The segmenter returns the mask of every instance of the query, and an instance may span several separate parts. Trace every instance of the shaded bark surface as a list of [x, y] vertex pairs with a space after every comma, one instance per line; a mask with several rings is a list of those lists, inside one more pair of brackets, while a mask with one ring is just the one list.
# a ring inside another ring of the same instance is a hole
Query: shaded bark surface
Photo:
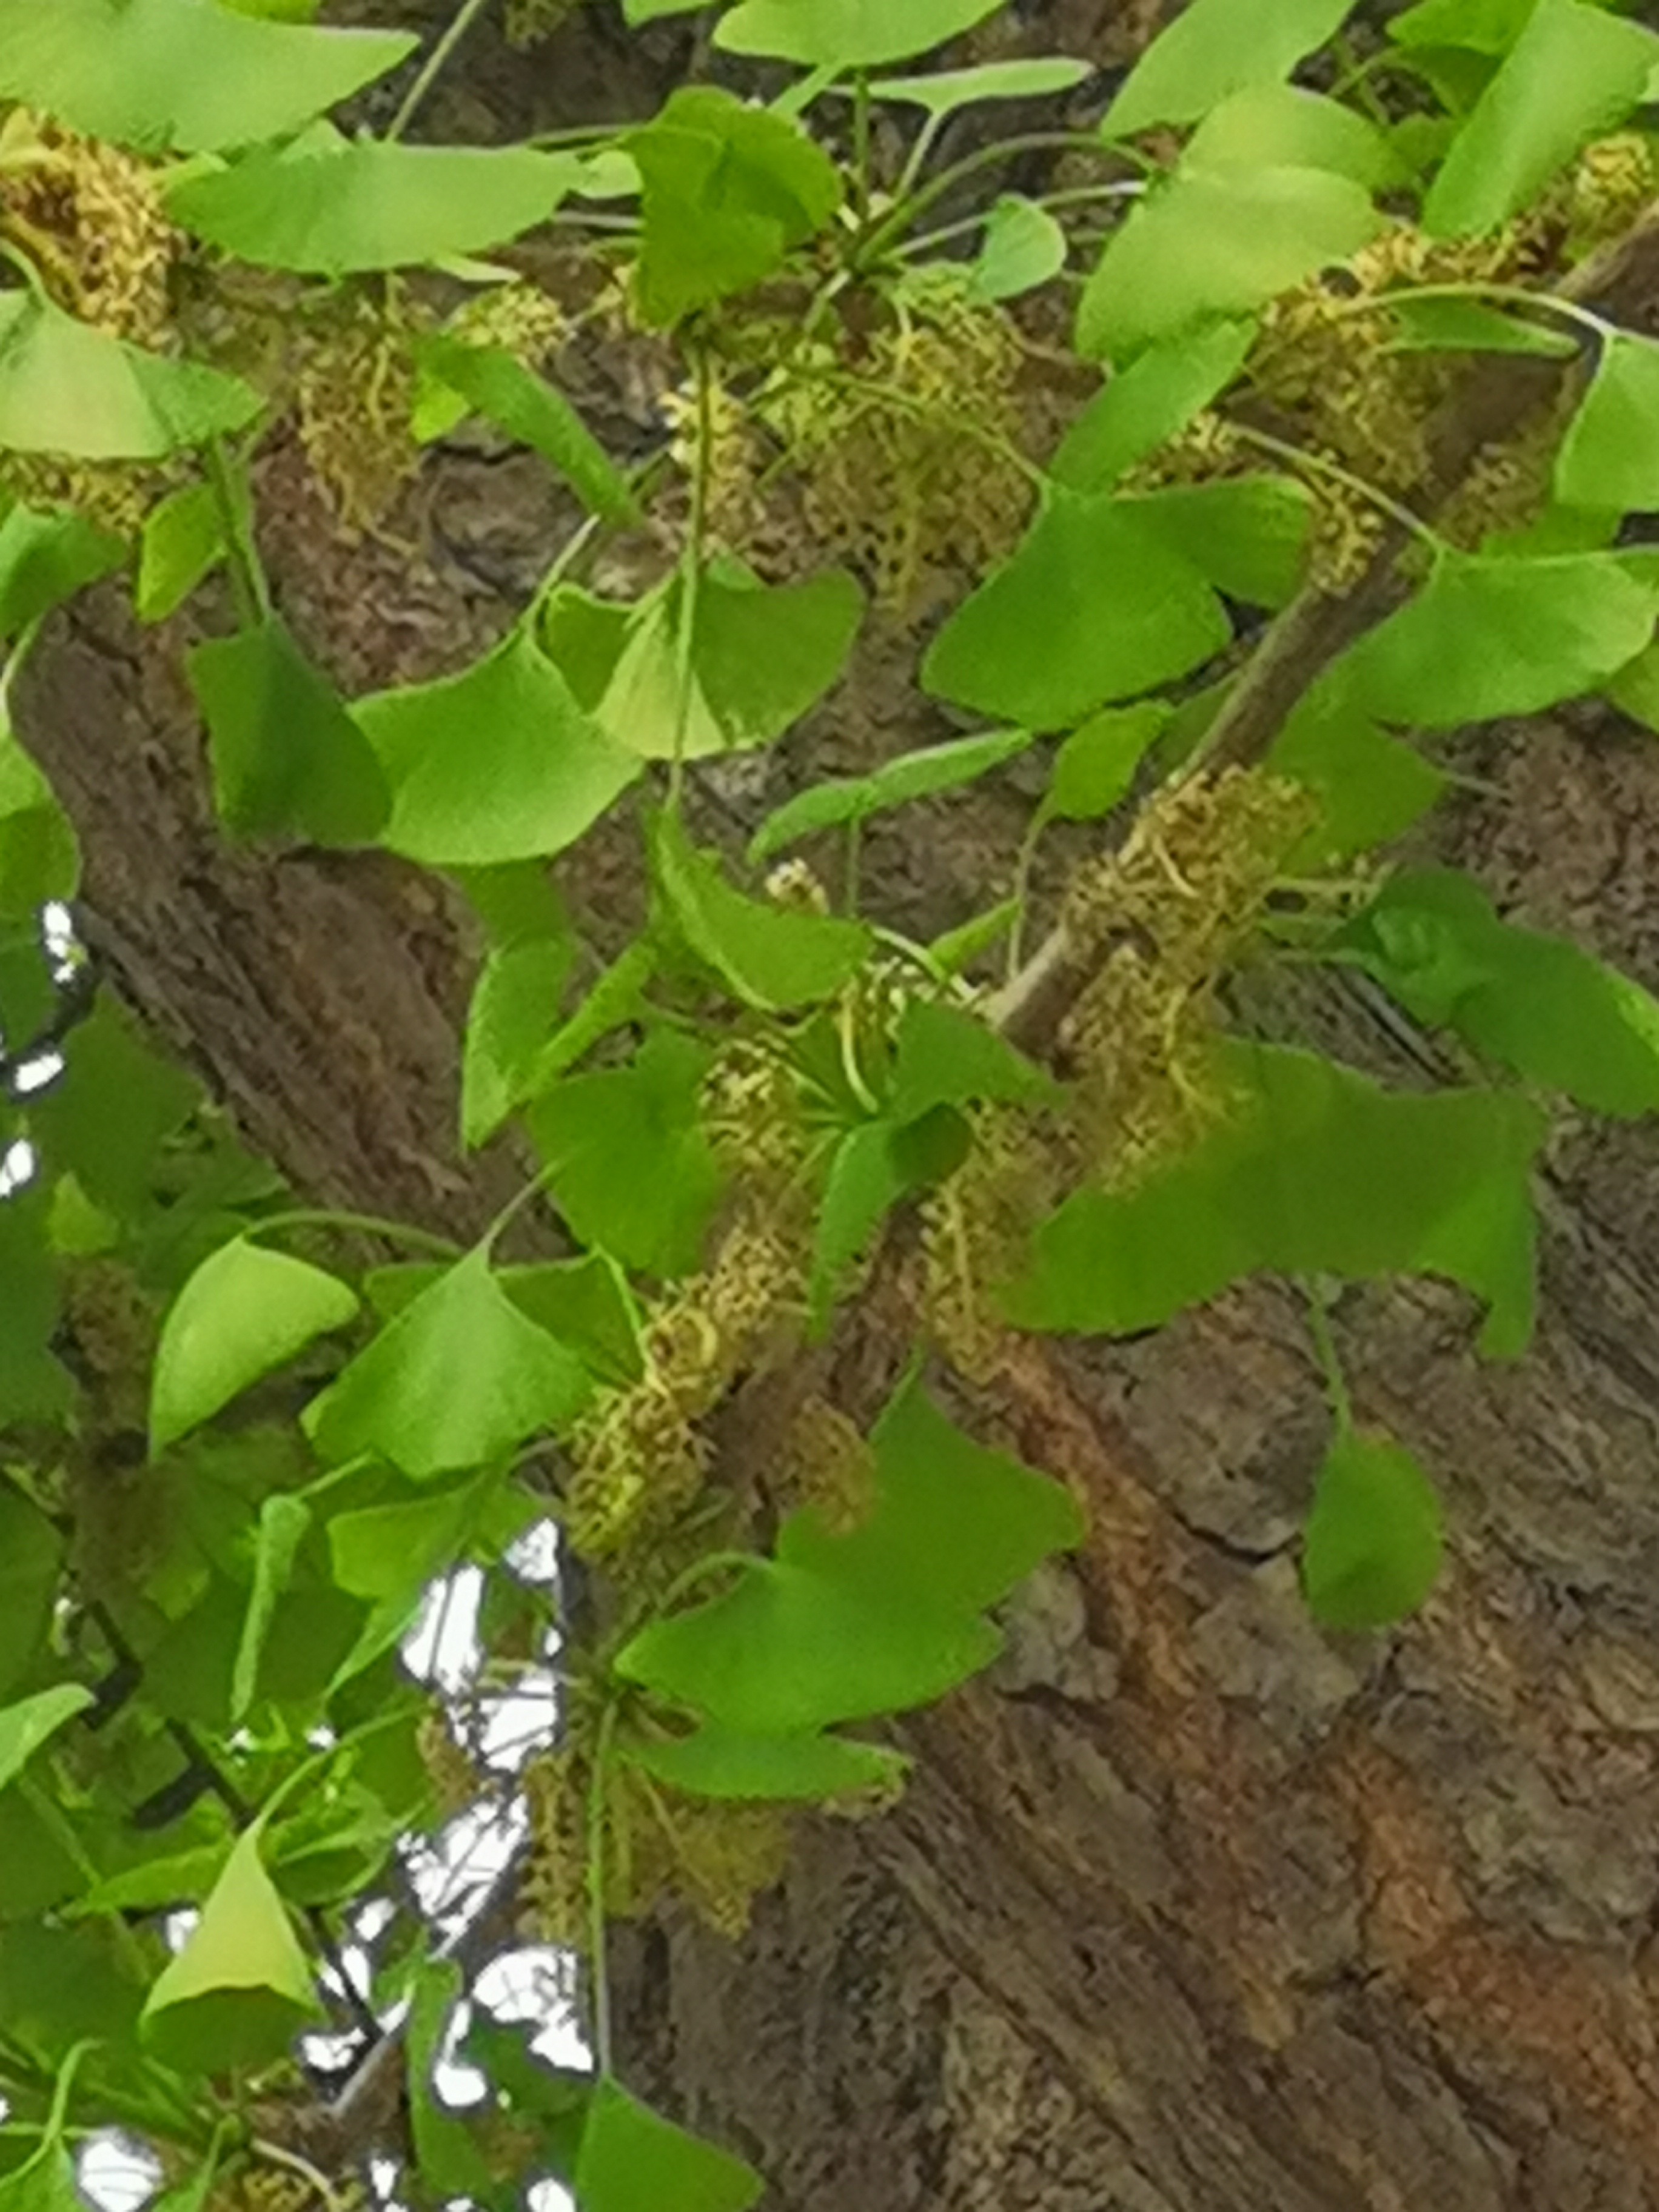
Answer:
[[[1447, 1492], [1452, 1567], [1425, 1615], [1397, 1637], [1331, 1640], [1310, 1626], [1297, 1595], [1292, 1538], [1324, 1434], [1320, 1394], [1295, 1306], [1267, 1286], [1235, 1293], [1143, 1345], [1033, 1352], [975, 1424], [1076, 1483], [1091, 1511], [1087, 1552], [1040, 1577], [1009, 1617], [1009, 1654], [992, 1675], [908, 1730], [919, 1777], [902, 1808], [878, 1823], [807, 1825], [791, 1878], [738, 1948], [675, 1921], [623, 1943], [617, 2046], [642, 2089], [757, 2158], [781, 2212], [1639, 2212], [1659, 2201], [1659, 1148], [1651, 1128], [1565, 1127], [1553, 1150], [1545, 1194], [1544, 1315], [1534, 1350], [1510, 1369], [1478, 1363], [1468, 1306], [1431, 1285], [1352, 1293], [1338, 1317], [1360, 1415], [1390, 1425], [1436, 1468]], [[61, 623], [24, 700], [26, 732], [82, 831], [88, 927], [118, 987], [307, 1194], [467, 1231], [516, 1180], [508, 1158], [459, 1166], [453, 1136], [468, 935], [441, 890], [390, 860], [230, 849], [210, 823], [196, 733], [175, 673], [180, 626], [151, 637], [103, 600]], [[340, 543], [276, 464], [265, 525], [290, 619], [352, 689], [453, 665], [496, 632], [573, 518], [537, 466], [456, 449], [441, 455], [428, 486], [433, 561]], [[1466, 762], [1498, 788], [1443, 824], [1443, 839], [1514, 912], [1577, 935], [1659, 989], [1659, 760], [1615, 717], [1571, 715], [1466, 740]], [[882, 832], [869, 865], [888, 916], [925, 933], [979, 907], [1023, 816], [1012, 783]], [[881, 653], [775, 761], [705, 800], [738, 829], [798, 781], [945, 733]], [[456, 98], [551, 120], [600, 58], [574, 36], [534, 66], [489, 57]], [[1417, 1042], [1353, 1002], [1316, 1002], [1305, 1017], [1364, 1063], [1408, 1079], [1423, 1073]], [[580, 887], [599, 912], [633, 896], [622, 837], [584, 868]]]

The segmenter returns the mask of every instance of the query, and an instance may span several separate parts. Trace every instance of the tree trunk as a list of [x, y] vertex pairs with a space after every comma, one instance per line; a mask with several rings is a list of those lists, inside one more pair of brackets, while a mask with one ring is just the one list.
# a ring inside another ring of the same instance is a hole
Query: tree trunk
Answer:
[[[1338, 1316], [1358, 1408], [1419, 1449], [1444, 1484], [1454, 1565], [1425, 1614], [1394, 1637], [1333, 1640], [1307, 1621], [1290, 1546], [1323, 1436], [1319, 1389], [1294, 1307], [1270, 1288], [1233, 1294], [1143, 1344], [1029, 1354], [975, 1425], [1076, 1483], [1091, 1514], [1087, 1551], [1021, 1598], [998, 1669], [905, 1731], [919, 1772], [903, 1804], [878, 1820], [804, 1822], [792, 1875], [738, 1947], [672, 1920], [619, 1946], [618, 2053], [646, 2093], [757, 2159], [780, 2212], [1630, 2212], [1659, 2204], [1659, 1756], [1658, 1146], [1646, 1127], [1564, 1132], [1545, 1190], [1545, 1307], [1534, 1350], [1512, 1369], [1479, 1364], [1464, 1303], [1429, 1286], [1352, 1293]], [[197, 736], [176, 676], [179, 626], [148, 636], [106, 599], [60, 623], [26, 690], [24, 729], [82, 836], [87, 925], [117, 987], [307, 1196], [470, 1232], [517, 1179], [501, 1152], [465, 1171], [453, 1139], [466, 932], [440, 888], [391, 860], [230, 848], [210, 823]], [[278, 461], [265, 513], [284, 604], [306, 639], [354, 689], [451, 665], [480, 648], [564, 525], [562, 502], [534, 465], [443, 457], [430, 487], [438, 570], [328, 537]], [[1468, 740], [1465, 763], [1498, 788], [1441, 826], [1442, 841], [1528, 919], [1570, 930], [1658, 989], [1659, 763], [1617, 718], [1564, 718]], [[1019, 810], [1008, 792], [970, 802], [873, 856], [896, 922], [961, 920]], [[812, 763], [943, 733], [881, 671], [796, 742]], [[1348, 1048], [1401, 1073], [1401, 1041], [1356, 1012]]]

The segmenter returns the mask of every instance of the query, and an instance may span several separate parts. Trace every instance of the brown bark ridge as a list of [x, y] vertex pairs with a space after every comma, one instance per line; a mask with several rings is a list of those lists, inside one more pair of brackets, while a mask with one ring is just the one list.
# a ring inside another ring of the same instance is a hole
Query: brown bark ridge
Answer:
[[[1543, 1316], [1535, 1348], [1510, 1369], [1480, 1364], [1462, 1303], [1431, 1285], [1353, 1292], [1337, 1316], [1361, 1416], [1391, 1425], [1436, 1468], [1447, 1495], [1452, 1569], [1421, 1620], [1387, 1638], [1322, 1638], [1299, 1606], [1291, 1542], [1322, 1434], [1318, 1389], [1294, 1309], [1269, 1286], [1234, 1293], [1146, 1343], [1025, 1357], [976, 1424], [1076, 1484], [1091, 1511], [1087, 1550], [1039, 1577], [1008, 1615], [1009, 1651], [994, 1674], [909, 1729], [919, 1777], [903, 1806], [879, 1822], [807, 1825], [791, 1877], [740, 1947], [670, 1921], [619, 1946], [618, 2050], [641, 2090], [757, 2158], [783, 2212], [1643, 2212], [1659, 2198], [1659, 1143], [1640, 1127], [1564, 1130], [1547, 1177]], [[24, 698], [26, 731], [82, 835], [88, 923], [125, 994], [307, 1194], [466, 1231], [494, 1206], [509, 1165], [460, 1172], [453, 1140], [464, 935], [432, 888], [390, 862], [228, 848], [207, 820], [197, 740], [173, 675], [179, 635], [143, 636], [106, 600], [59, 624]], [[1575, 933], [1659, 989], [1659, 769], [1648, 738], [1598, 714], [1480, 733], [1463, 760], [1493, 787], [1445, 824], [1446, 841], [1516, 913]], [[537, 471], [451, 454], [434, 482], [440, 573], [322, 536], [300, 507], [274, 508], [283, 600], [297, 627], [347, 682], [388, 681], [456, 662], [499, 627], [517, 576], [537, 567], [563, 517]], [[933, 927], [968, 911], [1018, 810], [995, 793], [873, 848], [895, 919]], [[792, 747], [808, 762], [944, 733], [924, 705], [897, 693], [843, 698]], [[1347, 1047], [1386, 1068], [1409, 1046], [1358, 1011], [1346, 1015]]]

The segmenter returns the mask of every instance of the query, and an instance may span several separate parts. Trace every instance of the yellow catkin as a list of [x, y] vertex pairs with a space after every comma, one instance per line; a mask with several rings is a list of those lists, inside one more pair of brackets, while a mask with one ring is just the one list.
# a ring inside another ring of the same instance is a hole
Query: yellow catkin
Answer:
[[294, 388], [300, 435], [310, 467], [347, 534], [358, 537], [380, 532], [399, 492], [417, 471], [422, 454], [411, 428], [416, 377], [410, 340], [416, 325], [397, 294], [381, 301], [360, 293], [344, 297], [301, 325], [295, 346]]
[[540, 286], [525, 281], [495, 286], [477, 294], [454, 314], [445, 326], [446, 334], [476, 346], [501, 348], [532, 367], [538, 366], [566, 343], [571, 333], [571, 319], [563, 307]]
[[873, 1506], [876, 1476], [875, 1458], [867, 1440], [853, 1419], [822, 1396], [813, 1393], [797, 1407], [784, 1437], [780, 1455], [784, 1470], [779, 1503], [812, 1508], [822, 1524], [836, 1533], [844, 1533], [861, 1524]]
[[869, 574], [878, 602], [900, 620], [917, 617], [945, 581], [982, 574], [1006, 554], [1024, 529], [1033, 505], [1030, 481], [1017, 458], [1024, 428], [1018, 386], [1024, 355], [1018, 332], [1006, 314], [949, 287], [907, 304], [903, 318], [858, 337], [821, 338], [803, 345], [753, 401], [754, 413], [800, 486], [805, 518], [816, 544], [858, 563]]
[[650, 1545], [696, 1500], [707, 1480], [709, 1454], [696, 1425], [720, 1403], [738, 1377], [768, 1358], [781, 1316], [800, 1307], [805, 1267], [799, 1245], [772, 1222], [757, 1215], [738, 1219], [727, 1232], [713, 1267], [681, 1285], [654, 1310], [644, 1330], [645, 1373], [640, 1382], [605, 1394], [572, 1439], [573, 1473], [565, 1494], [565, 1527], [573, 1547], [584, 1558], [616, 1564]]
[[1103, 955], [1095, 980], [1081, 995], [1062, 1033], [1062, 1046], [1079, 1072], [1079, 1130], [1097, 1176], [1116, 1184], [1137, 1182], [1165, 1158], [1198, 1141], [1226, 1108], [1212, 1071], [1216, 986], [1255, 937], [1269, 896], [1293, 851], [1317, 819], [1316, 804], [1304, 788], [1257, 769], [1228, 769], [1217, 775], [1195, 775], [1169, 786], [1146, 807], [1122, 849], [1080, 872], [1071, 890], [1066, 920], [1075, 939]]
[[14, 111], [0, 137], [7, 163], [0, 172], [0, 234], [27, 254], [61, 305], [93, 326], [149, 348], [163, 344], [170, 323], [170, 276], [184, 240], [167, 219], [154, 168], [131, 153], [83, 137], [27, 110]]
[[1018, 1272], [1032, 1229], [1059, 1201], [1071, 1150], [1065, 1135], [1050, 1120], [1009, 1105], [981, 1108], [974, 1118], [972, 1149], [960, 1170], [925, 1198], [921, 1206], [922, 1311], [933, 1341], [967, 1381], [988, 1387], [1004, 1369], [1017, 1339], [996, 1315], [996, 1288]]
[[445, 1818], [455, 1818], [475, 1804], [483, 1792], [483, 1782], [469, 1753], [457, 1740], [443, 1714], [432, 1711], [423, 1717], [416, 1732], [416, 1747], [432, 1788], [440, 1811]]
[[1651, 139], [1629, 131], [1597, 142], [1584, 150], [1572, 173], [1569, 191], [1568, 214], [1573, 243], [1581, 252], [1616, 236], [1635, 223], [1659, 197], [1659, 164]]
[[589, 1913], [587, 1884], [590, 1770], [586, 1755], [569, 1744], [532, 1758], [524, 1770], [523, 1781], [528, 1819], [528, 1842], [520, 1893], [522, 1932], [535, 1941], [586, 1948]]

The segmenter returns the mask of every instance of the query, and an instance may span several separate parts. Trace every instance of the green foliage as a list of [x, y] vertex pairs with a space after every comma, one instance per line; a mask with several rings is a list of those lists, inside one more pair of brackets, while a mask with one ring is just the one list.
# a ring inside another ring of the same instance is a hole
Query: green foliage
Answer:
[[1389, 1437], [1344, 1433], [1334, 1442], [1319, 1471], [1304, 1540], [1303, 1577], [1310, 1607], [1316, 1618], [1331, 1628], [1352, 1631], [1383, 1627], [1407, 1616], [1424, 1602], [1438, 1575], [1443, 1549], [1439, 1497], [1413, 1455]]
[[227, 11], [210, 0], [58, 0], [46, 10], [27, 0], [4, 0], [0, 8], [0, 95], [41, 109], [91, 136], [148, 149], [171, 147], [187, 153], [220, 150], [283, 136], [397, 66], [417, 44], [413, 33], [325, 31], [263, 21]]
[[[459, 42], [437, 33], [388, 125], [339, 107], [412, 55], [410, 37], [317, 28], [306, 0], [0, 0], [6, 266], [1, 274], [0, 783], [0, 2070], [14, 2212], [69, 2212], [78, 2131], [113, 2128], [166, 2147], [171, 2212], [262, 2191], [281, 2143], [307, 2141], [299, 2038], [401, 2018], [412, 2165], [394, 2187], [502, 2212], [553, 2178], [588, 2212], [742, 2212], [762, 2179], [636, 2101], [609, 2045], [605, 1924], [670, 1893], [732, 1928], [813, 1805], [877, 1812], [909, 1771], [878, 1724], [950, 1692], [1000, 1649], [994, 1616], [1033, 1567], [1085, 1540], [1072, 1489], [969, 1436], [977, 1387], [1029, 1372], [1014, 1332], [1137, 1333], [1264, 1272], [1304, 1284], [1443, 1277], [1486, 1309], [1481, 1348], [1514, 1357], [1532, 1328], [1542, 1093], [1626, 1117], [1659, 1109], [1656, 1002], [1578, 945], [1503, 918], [1474, 881], [1389, 854], [1455, 781], [1421, 737], [1598, 692], [1659, 729], [1659, 562], [1620, 527], [1659, 503], [1654, 342], [1579, 303], [1577, 266], [1652, 201], [1654, 143], [1626, 122], [1655, 82], [1653, 33], [1587, 0], [1424, 0], [1357, 66], [1334, 0], [1189, 0], [1127, 75], [1099, 132], [1052, 131], [1076, 175], [1044, 177], [1042, 127], [942, 153], [952, 118], [1066, 97], [1090, 72], [1066, 56], [932, 66], [994, 0], [734, 0], [710, 24], [733, 90], [698, 83], [580, 150], [404, 143]], [[135, 556], [131, 603], [144, 623], [204, 611], [180, 657], [206, 727], [204, 790], [243, 871], [337, 868], [318, 848], [373, 848], [476, 951], [457, 1102], [489, 1205], [385, 1126], [433, 1189], [436, 1223], [301, 1212], [179, 1072], [150, 1051], [40, 908], [78, 890], [76, 834], [33, 756], [21, 674], [49, 617]], [[573, 494], [514, 628], [470, 664], [344, 702], [260, 568], [264, 498], [305, 470], [352, 532], [403, 544], [389, 490], [472, 415]], [[507, 1800], [497, 1726], [548, 1690], [518, 1882], [556, 1943], [586, 1946], [594, 2071], [544, 2065], [387, 1872]], [[1336, 1429], [1311, 1486], [1302, 1565], [1310, 1615], [1338, 1632], [1404, 1622], [1431, 1593], [1444, 1541], [1431, 1474], [1352, 1406], [1319, 1306], [1314, 1332]], [[1362, 975], [1488, 1078], [1405, 1091], [1255, 1031], [1260, 998], [1234, 976], [1280, 961]], [[1519, 370], [1559, 399], [1487, 447], [1461, 489], [1434, 479], [1438, 395]], [[915, 842], [965, 824], [910, 924], [864, 853], [872, 821], [975, 790], [900, 825]], [[560, 380], [595, 337], [629, 392], [626, 442]], [[910, 1369], [871, 1435], [853, 1417], [879, 1337]], [[800, 860], [754, 876], [805, 839], [838, 836], [834, 896]], [[452, 2108], [438, 2087], [452, 2051], [482, 2069], [483, 2101]], [[888, 726], [867, 684], [916, 667], [920, 697]], [[373, 1980], [348, 2003], [330, 1953], [363, 1941]], [[630, 25], [690, 15], [688, 0], [625, 0]], [[415, 1624], [449, 1656], [416, 1681]], [[465, 1685], [452, 1669], [456, 1622], [477, 1633]], [[166, 1916], [202, 1908], [176, 1952]]]

